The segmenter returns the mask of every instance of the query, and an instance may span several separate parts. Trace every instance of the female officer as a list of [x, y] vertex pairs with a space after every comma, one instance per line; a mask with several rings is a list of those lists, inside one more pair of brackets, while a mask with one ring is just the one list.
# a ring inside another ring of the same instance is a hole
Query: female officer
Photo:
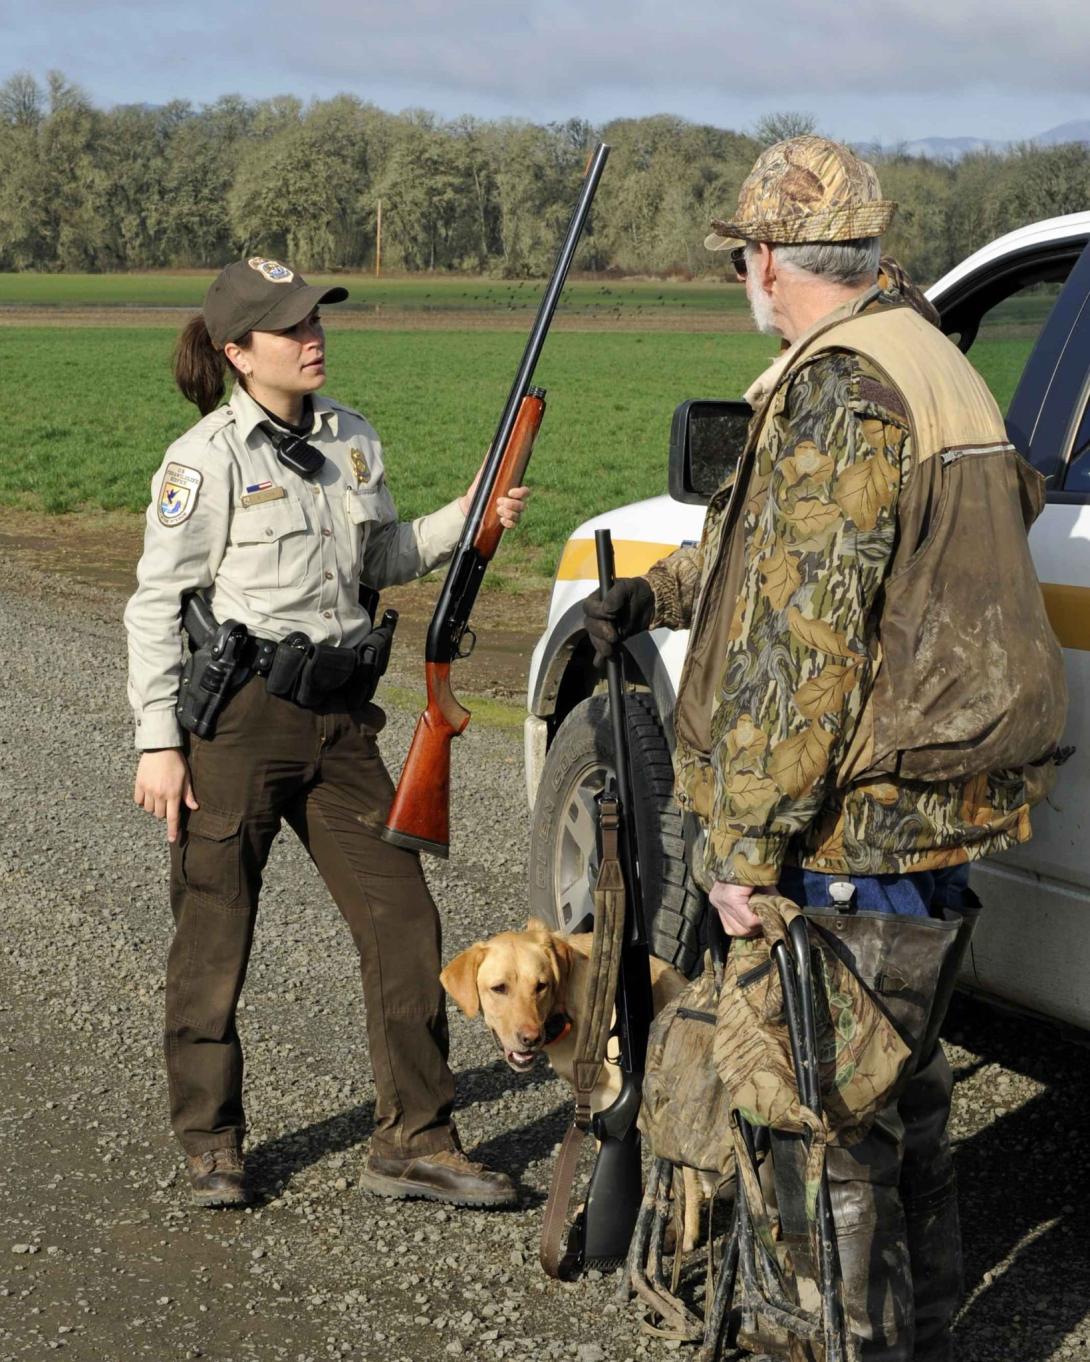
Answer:
[[[203, 1205], [240, 1204], [250, 1199], [243, 1170], [243, 1060], [234, 1014], [247, 967], [264, 864], [283, 819], [308, 850], [352, 932], [359, 953], [376, 1090], [375, 1127], [361, 1182], [375, 1193], [484, 1206], [510, 1205], [515, 1195], [509, 1179], [464, 1157], [451, 1118], [453, 1091], [440, 972], [440, 924], [416, 855], [380, 840], [393, 789], [374, 740], [384, 718], [369, 702], [377, 677], [358, 646], [375, 627], [360, 597], [360, 580], [375, 588], [416, 579], [446, 561], [455, 546], [472, 493], [412, 522], [398, 522], [376, 433], [361, 414], [317, 394], [325, 379], [325, 340], [317, 306], [344, 300], [346, 289], [311, 286], [284, 264], [257, 257], [225, 267], [178, 343], [174, 377], [204, 417], [171, 446], [154, 480], [137, 588], [125, 611], [138, 762], [133, 801], [167, 823], [175, 931], [167, 968], [165, 1044], [172, 1126], [184, 1150], [194, 1200]], [[204, 697], [196, 670], [183, 681], [182, 608], [190, 593], [199, 593], [214, 618], [190, 667], [209, 662], [212, 634], [221, 646], [220, 671], [236, 668], [210, 737], [184, 731], [175, 712], [180, 686]], [[515, 487], [498, 504], [504, 525], [516, 524], [528, 490]], [[235, 384], [227, 404], [219, 406], [227, 376]]]

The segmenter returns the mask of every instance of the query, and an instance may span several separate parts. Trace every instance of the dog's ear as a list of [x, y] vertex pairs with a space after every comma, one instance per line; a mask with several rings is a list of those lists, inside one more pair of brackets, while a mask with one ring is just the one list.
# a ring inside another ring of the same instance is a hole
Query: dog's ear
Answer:
[[535, 932], [542, 932], [551, 934], [551, 930], [543, 920], [535, 917], [531, 917], [527, 921], [525, 930]]
[[575, 953], [565, 936], [555, 932], [549, 932], [551, 947], [557, 962], [559, 974], [559, 982], [562, 988], [566, 985]]
[[456, 956], [441, 972], [439, 977], [441, 985], [467, 1017], [475, 1017], [481, 1008], [477, 986], [477, 975], [486, 950], [481, 943], [477, 943]]

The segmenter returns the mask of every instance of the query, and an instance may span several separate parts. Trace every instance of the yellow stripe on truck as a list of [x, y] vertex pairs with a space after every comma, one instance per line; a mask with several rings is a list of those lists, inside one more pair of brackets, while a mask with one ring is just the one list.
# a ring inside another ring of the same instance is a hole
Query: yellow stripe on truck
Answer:
[[1053, 629], [1062, 647], [1082, 651], [1090, 651], [1090, 587], [1048, 583], [1041, 583], [1046, 609]]
[[[678, 549], [678, 543], [655, 543], [622, 539], [613, 539], [615, 570], [618, 577], [642, 575], [654, 564]], [[586, 580], [596, 583], [598, 576], [595, 543], [593, 539], [569, 540], [565, 547], [556, 574], [558, 580]]]
[[[1090, 651], [1090, 587], [1050, 583], [1042, 583], [1045, 605], [1052, 626], [1062, 647], [1082, 651]], [[640, 576], [654, 564], [677, 549], [677, 543], [657, 543], [616, 538], [613, 542], [617, 576]], [[593, 539], [570, 540], [564, 548], [557, 572], [557, 580], [576, 580], [597, 581], [596, 549]]]

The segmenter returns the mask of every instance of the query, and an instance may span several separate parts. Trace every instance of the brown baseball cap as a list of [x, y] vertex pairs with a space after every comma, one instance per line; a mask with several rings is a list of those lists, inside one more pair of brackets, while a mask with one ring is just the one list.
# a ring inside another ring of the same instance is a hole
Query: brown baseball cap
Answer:
[[227, 265], [208, 288], [203, 305], [204, 320], [213, 343], [221, 351], [228, 342], [238, 340], [252, 330], [275, 331], [287, 330], [304, 320], [318, 304], [341, 302], [349, 296], [346, 288], [338, 286], [330, 288], [307, 284], [300, 274], [276, 260], [256, 256]]
[[803, 135], [776, 144], [764, 151], [740, 189], [737, 211], [730, 220], [712, 219], [713, 232], [704, 240], [707, 250], [726, 250], [749, 240], [785, 245], [806, 242], [834, 242], [880, 236], [891, 223], [897, 204], [882, 198], [876, 170], [846, 146], [815, 135]]

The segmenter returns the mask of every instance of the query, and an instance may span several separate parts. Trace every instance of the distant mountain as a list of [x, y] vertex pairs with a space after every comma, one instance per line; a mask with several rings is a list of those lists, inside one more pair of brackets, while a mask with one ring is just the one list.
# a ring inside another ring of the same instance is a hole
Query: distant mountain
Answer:
[[1066, 122], [1036, 136], [1032, 140], [1041, 145], [1054, 145], [1070, 142], [1090, 143], [1090, 119], [1083, 119]]
[[[936, 160], [957, 160], [969, 153], [989, 150], [1001, 153], [1009, 149], [1013, 142], [971, 137], [929, 137], [898, 144], [862, 144], [857, 148], [861, 154], [902, 151], [912, 156], [918, 156]], [[1090, 119], [1069, 121], [1023, 140], [1041, 146], [1054, 146], [1071, 142], [1078, 142], [1090, 145]]]
[[948, 138], [934, 137], [911, 141], [903, 145], [904, 149], [909, 155], [926, 157], [938, 160], [956, 160], [968, 153], [989, 150], [1002, 150], [1007, 144], [986, 139], [967, 137]]

